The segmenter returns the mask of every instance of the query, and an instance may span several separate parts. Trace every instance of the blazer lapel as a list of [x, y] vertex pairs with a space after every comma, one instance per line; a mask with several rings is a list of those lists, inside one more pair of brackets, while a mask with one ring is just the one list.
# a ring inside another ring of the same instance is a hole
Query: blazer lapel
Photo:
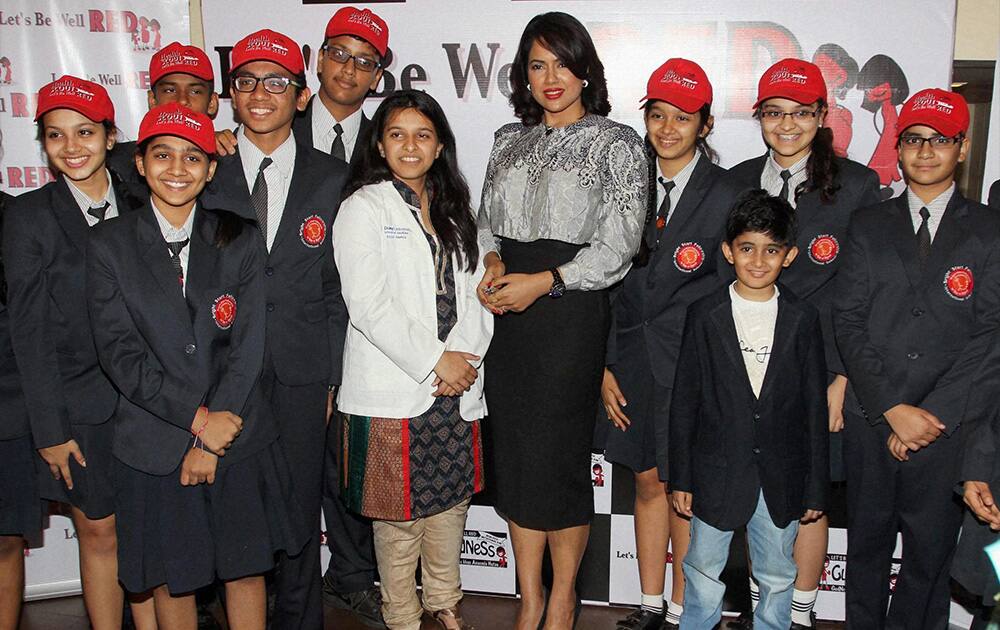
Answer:
[[192, 232], [185, 294], [192, 322], [198, 310], [206, 306], [202, 301], [216, 297], [206, 295], [202, 292], [212, 286], [212, 274], [218, 263], [219, 249], [214, 245], [215, 231], [217, 224], [217, 216], [210, 211], [197, 208]]
[[[784, 355], [788, 353], [790, 344], [785, 342], [793, 338], [793, 331], [796, 326], [801, 315], [801, 311], [790, 304], [783, 294], [779, 293], [778, 302], [778, 309], [771, 350], [760, 393], [758, 400], [763, 400], [769, 393], [777, 377], [776, 372], [776, 366], [781, 365], [784, 360]], [[779, 291], [783, 290], [779, 285]]]
[[138, 211], [142, 213], [137, 224], [137, 234], [143, 259], [147, 269], [159, 286], [178, 321], [183, 321], [190, 325], [190, 315], [186, 306], [182, 289], [176, 272], [171, 262], [167, 246], [157, 223], [151, 207], [147, 206]]
[[890, 222], [887, 239], [893, 246], [902, 261], [911, 286], [918, 287], [922, 284], [923, 276], [917, 255], [916, 242], [916, 237], [908, 206], [907, 195], [904, 191], [889, 208]]
[[59, 224], [74, 245], [82, 252], [86, 252], [88, 239], [89, 225], [67, 184], [63, 176], [58, 176], [53, 199], [53, 211]]
[[[964, 199], [956, 189], [949, 201], [932, 241], [930, 255], [924, 268], [924, 278], [931, 280], [943, 278], [943, 268], [949, 261], [951, 254], [957, 245], [966, 240], [968, 235], [963, 220], [968, 213], [968, 207]], [[926, 272], [933, 274], [928, 277]]]
[[[692, 174], [680, 197], [677, 207], [673, 209], [668, 222], [664, 229], [664, 240], [673, 243], [676, 239], [671, 235], [676, 235], [692, 217], [709, 189], [708, 175], [712, 166], [706, 157], [701, 157], [696, 165]], [[669, 246], [665, 248], [661, 242], [661, 248], [653, 253], [655, 264], [659, 264], [664, 257], [662, 253], [666, 250], [670, 250], [669, 254], [672, 255], [673, 251]]]
[[736, 330], [735, 323], [732, 313], [732, 304], [726, 288], [726, 298], [711, 311], [711, 318], [719, 333], [718, 339], [732, 362], [739, 379], [743, 384], [752, 399], [753, 393], [739, 344], [739, 338]]
[[215, 176], [203, 192], [199, 200], [199, 206], [228, 210], [246, 219], [256, 222], [256, 216], [250, 204], [250, 194], [240, 155], [238, 151], [234, 155], [218, 157]]
[[271, 247], [273, 252], [287, 236], [299, 229], [302, 219], [299, 209], [305, 196], [311, 189], [310, 166], [308, 162], [307, 152], [310, 148], [297, 145], [292, 176], [289, 185], [288, 194], [277, 233]]

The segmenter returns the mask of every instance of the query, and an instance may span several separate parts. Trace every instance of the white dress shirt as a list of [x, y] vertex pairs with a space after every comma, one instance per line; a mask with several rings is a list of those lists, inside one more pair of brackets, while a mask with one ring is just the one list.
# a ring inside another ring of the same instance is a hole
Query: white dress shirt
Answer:
[[[193, 207], [183, 225], [179, 228], [174, 227], [163, 215], [151, 198], [150, 203], [163, 238], [168, 243], [190, 240], [193, 228], [193, 221], [197, 206]], [[181, 250], [179, 254], [183, 278], [181, 283], [182, 291], [186, 297], [186, 287], [188, 275], [188, 263], [190, 256], [190, 241]], [[167, 249], [168, 256], [171, 250]]]
[[108, 185], [104, 198], [98, 201], [93, 200], [76, 186], [71, 179], [63, 175], [64, 179], [67, 184], [72, 195], [77, 203], [87, 222], [89, 227], [93, 227], [99, 222], [98, 218], [88, 214], [87, 210], [92, 207], [102, 207], [106, 201], [110, 204], [105, 214], [105, 220], [119, 216], [115, 195], [111, 182], [110, 173], [105, 169]]
[[808, 174], [806, 169], [809, 153], [787, 169], [779, 165], [775, 160], [773, 151], [770, 151], [761, 175], [761, 187], [772, 196], [779, 196], [784, 183], [780, 175], [783, 170], [789, 170], [791, 174], [788, 183], [788, 200], [792, 207], [796, 208], [795, 192], [796, 188], [807, 180]]
[[670, 209], [666, 218], [666, 224], [669, 224], [670, 219], [674, 213], [686, 187], [701, 156], [701, 152], [696, 150], [693, 159], [678, 172], [672, 179], [664, 177], [660, 167], [659, 160], [656, 160], [656, 164], [657, 184], [656, 188], [657, 192], [656, 207], [659, 208], [663, 201], [665, 196], [665, 191], [663, 187], [663, 182], [668, 181], [673, 181], [675, 185], [670, 194]]
[[292, 133], [272, 154], [267, 155], [245, 136], [245, 130], [242, 126], [237, 132], [238, 148], [249, 192], [253, 189], [261, 162], [265, 157], [269, 157], [274, 161], [264, 171], [264, 176], [268, 189], [268, 199], [266, 245], [269, 252], [276, 236], [286, 203], [296, 157], [296, 144]]
[[949, 188], [929, 203], [925, 203], [914, 193], [910, 187], [906, 188], [908, 205], [915, 234], [923, 220], [919, 212], [921, 208], [925, 207], [929, 210], [928, 229], [932, 243], [947, 206], [956, 189], [954, 181]]
[[342, 121], [336, 120], [317, 95], [313, 101], [312, 112], [312, 134], [314, 148], [327, 154], [331, 153], [332, 146], [336, 136], [334, 126], [339, 122], [343, 131], [342, 135], [347, 161], [350, 162], [359, 135], [363, 112], [361, 107]]

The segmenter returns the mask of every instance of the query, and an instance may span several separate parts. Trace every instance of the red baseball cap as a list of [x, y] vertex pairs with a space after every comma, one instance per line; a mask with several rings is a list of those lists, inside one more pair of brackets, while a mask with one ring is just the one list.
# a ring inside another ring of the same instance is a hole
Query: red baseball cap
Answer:
[[695, 62], [681, 58], [671, 58], [654, 71], [647, 82], [646, 95], [640, 100], [658, 100], [667, 102], [689, 113], [698, 112], [705, 104], [711, 104], [713, 99], [712, 87], [703, 69]]
[[293, 74], [298, 75], [304, 72], [304, 62], [301, 49], [295, 41], [285, 35], [269, 29], [264, 29], [253, 33], [238, 41], [231, 52], [231, 68], [234, 70], [247, 63], [254, 61], [268, 61], [278, 64]]
[[98, 84], [70, 75], [65, 75], [54, 81], [47, 84], [39, 90], [35, 119], [36, 123], [46, 113], [52, 110], [64, 108], [74, 110], [95, 122], [110, 121], [113, 125], [115, 114], [114, 107], [105, 88]]
[[211, 155], [216, 153], [215, 133], [213, 123], [207, 115], [196, 112], [175, 102], [153, 108], [146, 113], [140, 124], [137, 142], [141, 143], [150, 138], [165, 135], [180, 137], [193, 143], [207, 154]]
[[935, 88], [930, 88], [918, 92], [909, 98], [902, 106], [897, 123], [897, 138], [906, 128], [916, 125], [925, 125], [931, 127], [943, 135], [949, 137], [954, 137], [968, 130], [970, 115], [966, 100], [960, 94]]
[[360, 38], [369, 43], [379, 52], [380, 56], [385, 57], [388, 47], [388, 41], [389, 33], [387, 24], [382, 18], [368, 9], [361, 10], [354, 7], [345, 7], [338, 10], [326, 25], [325, 38], [335, 37], [341, 35], [352, 35]]
[[827, 99], [827, 87], [820, 70], [815, 64], [797, 58], [787, 58], [777, 62], [764, 72], [759, 82], [757, 99], [754, 105], [754, 109], [760, 106], [763, 101], [772, 98], [787, 98], [805, 105], [811, 104], [821, 99]]
[[150, 60], [149, 71], [149, 81], [151, 87], [164, 76], [174, 73], [181, 73], [190, 75], [214, 83], [214, 73], [210, 62], [205, 52], [194, 46], [187, 46], [175, 41], [169, 44], [153, 55]]

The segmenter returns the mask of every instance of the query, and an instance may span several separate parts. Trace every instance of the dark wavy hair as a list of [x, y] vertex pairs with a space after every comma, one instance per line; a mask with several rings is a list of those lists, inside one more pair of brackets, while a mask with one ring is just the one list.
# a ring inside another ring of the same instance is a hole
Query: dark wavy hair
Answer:
[[[647, 208], [642, 235], [638, 249], [632, 260], [633, 267], [644, 267], [649, 263], [650, 247], [646, 240], [646, 231], [656, 212], [656, 202], [658, 191], [658, 187], [656, 161], [658, 157], [656, 152], [648, 138], [648, 134], [644, 138], [644, 145], [648, 162], [648, 175]], [[718, 154], [709, 144], [707, 138], [700, 135], [700, 131], [708, 122], [711, 116], [711, 104], [707, 103], [698, 110], [699, 122], [699, 134], [695, 145], [697, 150], [707, 159], [714, 163], [718, 162]], [[653, 99], [646, 102], [643, 107], [644, 117], [648, 114], [649, 108], [657, 100]]]
[[859, 70], [857, 61], [840, 45], [833, 43], [825, 43], [816, 50], [813, 55], [813, 63], [815, 64], [819, 55], [824, 55], [828, 57], [838, 65], [844, 72], [846, 76], [844, 84], [836, 89], [835, 97], [839, 99], [843, 99], [849, 90], [856, 86], [858, 80]]
[[390, 120], [396, 112], [407, 109], [414, 109], [430, 120], [443, 147], [427, 174], [427, 181], [433, 193], [430, 208], [431, 223], [446, 252], [458, 256], [470, 273], [475, 270], [479, 257], [476, 225], [471, 209], [471, 199], [468, 185], [458, 166], [456, 139], [443, 110], [434, 98], [420, 90], [399, 90], [385, 97], [371, 119], [370, 131], [360, 147], [355, 150], [356, 159], [352, 163], [348, 182], [342, 194], [345, 198], [364, 186], [392, 180], [394, 177], [385, 158], [381, 156], [378, 145]]
[[735, 201], [727, 216], [725, 238], [727, 243], [731, 244], [744, 232], [755, 232], [768, 235], [779, 244], [786, 246], [794, 245], [797, 235], [797, 221], [795, 211], [785, 199], [773, 196], [761, 189], [752, 189], [742, 193]]
[[544, 110], [533, 97], [528, 86], [527, 67], [532, 45], [536, 42], [551, 52], [571, 70], [575, 77], [588, 82], [582, 93], [582, 103], [587, 113], [606, 116], [611, 110], [603, 64], [600, 60], [591, 36], [582, 23], [572, 16], [561, 12], [550, 12], [535, 16], [528, 24], [521, 36], [511, 68], [510, 77], [511, 92], [510, 101], [516, 115], [523, 124], [531, 126], [541, 122]]
[[866, 93], [862, 103], [862, 108], [873, 113], [877, 112], [881, 107], [881, 102], [872, 100], [867, 97], [867, 91], [884, 83], [888, 83], [892, 92], [890, 101], [892, 105], [898, 106], [904, 103], [909, 95], [909, 88], [905, 73], [894, 59], [886, 55], [876, 54], [865, 63], [859, 72], [857, 85], [859, 89]]
[[[833, 141], [833, 132], [830, 128], [820, 127], [811, 143], [810, 152], [806, 166], [807, 177], [805, 181], [797, 186], [794, 192], [796, 202], [802, 195], [819, 190], [822, 203], [830, 203], [835, 197], [841, 186], [838, 181], [839, 165], [836, 160]], [[816, 103], [821, 111], [827, 110], [827, 105], [825, 99], [819, 99]], [[760, 120], [761, 106], [754, 111], [754, 118]]]

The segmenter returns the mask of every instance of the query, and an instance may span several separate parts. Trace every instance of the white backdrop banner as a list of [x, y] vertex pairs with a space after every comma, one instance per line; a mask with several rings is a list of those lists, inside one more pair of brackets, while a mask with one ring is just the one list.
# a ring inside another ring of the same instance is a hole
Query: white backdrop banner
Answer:
[[124, 138], [135, 138], [140, 120], [147, 109], [148, 69], [150, 56], [162, 46], [174, 40], [189, 41], [188, 0], [0, 0], [0, 188], [14, 195], [43, 185], [52, 179], [44, 153], [36, 139], [36, 127], [33, 121], [38, 88], [66, 73], [104, 85], [116, 108], [116, 120]]
[[[710, 139], [726, 167], [764, 152], [759, 127], [750, 115], [759, 76], [773, 61], [791, 56], [812, 60], [822, 67], [830, 89], [831, 111], [827, 124], [834, 127], [837, 143], [853, 159], [877, 169], [884, 187], [901, 182], [891, 135], [881, 136], [887, 121], [892, 129], [899, 107], [908, 95], [926, 87], [949, 87], [952, 66], [955, 1], [923, 3], [917, 12], [910, 0], [841, 0], [834, 3], [809, 0], [790, 10], [787, 4], [757, 0], [735, 3], [722, 0], [579, 0], [575, 1], [479, 0], [407, 0], [353, 5], [370, 8], [388, 21], [390, 58], [379, 93], [365, 105], [369, 112], [379, 105], [379, 94], [406, 87], [428, 91], [442, 104], [458, 137], [460, 162], [477, 198], [495, 129], [514, 118], [508, 104], [510, 67], [522, 29], [533, 15], [547, 11], [565, 11], [578, 17], [591, 32], [606, 70], [613, 109], [611, 117], [643, 130], [639, 105], [649, 74], [669, 57], [682, 56], [702, 64], [714, 86], [716, 129]], [[266, 26], [296, 39], [306, 55], [310, 86], [317, 90], [316, 59], [326, 23], [336, 10], [349, 3], [302, 0], [300, 6], [288, 1], [276, 12], [272, 0], [245, 0], [237, 12], [229, 2], [206, 2], [203, 9], [207, 50], [218, 70], [228, 70], [228, 51], [239, 38]], [[232, 119], [227, 101], [216, 123], [222, 126]]]

